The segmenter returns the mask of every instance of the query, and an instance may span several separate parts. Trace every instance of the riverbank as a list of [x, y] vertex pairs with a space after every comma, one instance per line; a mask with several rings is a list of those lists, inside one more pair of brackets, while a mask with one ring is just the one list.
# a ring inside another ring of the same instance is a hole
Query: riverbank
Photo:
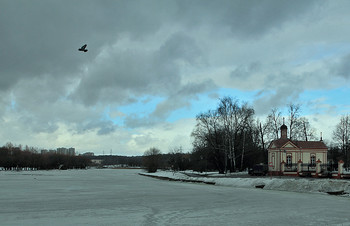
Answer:
[[350, 198], [350, 180], [328, 179], [302, 178], [282, 177], [251, 177], [246, 173], [230, 174], [225, 176], [212, 173], [201, 174], [190, 171], [179, 172], [167, 171], [158, 171], [155, 173], [151, 173], [141, 172], [140, 175], [147, 176], [164, 180], [208, 184], [212, 185], [236, 187], [239, 188], [258, 188], [266, 190], [288, 191], [292, 192], [311, 193], [315, 193], [334, 194]]

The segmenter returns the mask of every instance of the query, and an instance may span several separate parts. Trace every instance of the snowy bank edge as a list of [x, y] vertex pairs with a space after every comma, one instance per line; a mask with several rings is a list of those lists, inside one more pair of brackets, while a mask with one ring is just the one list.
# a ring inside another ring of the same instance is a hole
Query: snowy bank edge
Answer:
[[255, 188], [263, 186], [263, 190], [272, 190], [285, 191], [307, 193], [335, 193], [343, 191], [343, 197], [350, 197], [350, 181], [334, 179], [315, 179], [293, 178], [266, 178], [263, 177], [259, 178], [218, 178], [196, 177], [191, 177], [187, 175], [182, 172], [164, 171], [158, 171], [155, 173], [150, 173], [142, 172], [138, 174], [140, 175], [147, 176], [160, 179], [172, 181], [190, 182], [195, 183], [199, 183], [223, 186], [227, 186], [241, 188]]

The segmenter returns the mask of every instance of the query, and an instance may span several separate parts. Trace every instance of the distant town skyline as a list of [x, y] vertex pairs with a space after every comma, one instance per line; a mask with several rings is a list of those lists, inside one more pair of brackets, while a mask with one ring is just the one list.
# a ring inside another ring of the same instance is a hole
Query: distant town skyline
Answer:
[[[285, 112], [285, 106], [290, 102], [301, 104], [301, 113], [316, 129], [317, 137], [322, 131], [325, 142], [332, 142], [332, 133], [341, 116], [350, 113], [350, 60], [349, 1], [259, 0], [244, 1], [234, 0], [211, 1], [207, 0], [171, 1], [152, 0], [148, 1], [95, 1], [45, 1], [41, 0], [25, 1], [2, 0], [0, 19], [1, 40], [0, 49], [0, 128], [0, 146], [9, 142], [41, 148], [73, 146], [78, 153], [93, 152], [98, 155], [112, 151], [116, 155], [142, 155], [148, 148], [155, 147], [166, 153], [172, 148], [181, 146], [186, 152], [191, 150], [191, 133], [196, 123], [195, 118], [197, 114], [216, 108], [220, 97], [231, 96], [251, 105], [255, 111], [255, 118], [264, 119], [272, 108], [278, 108]], [[85, 44], [89, 47], [87, 52], [77, 50]]]

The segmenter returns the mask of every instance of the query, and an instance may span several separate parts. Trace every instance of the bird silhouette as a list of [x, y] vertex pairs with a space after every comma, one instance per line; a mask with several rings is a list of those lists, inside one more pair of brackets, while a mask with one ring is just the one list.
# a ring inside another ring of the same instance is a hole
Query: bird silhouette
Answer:
[[84, 45], [80, 48], [77, 50], [85, 52], [89, 51], [86, 49], [87, 45], [86, 43], [85, 45]]

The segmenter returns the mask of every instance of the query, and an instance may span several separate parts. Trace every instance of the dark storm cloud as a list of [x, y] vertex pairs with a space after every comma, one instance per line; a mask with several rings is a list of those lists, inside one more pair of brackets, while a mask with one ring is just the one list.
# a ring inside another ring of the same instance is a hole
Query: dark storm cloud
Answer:
[[[0, 88], [7, 89], [12, 86], [23, 77], [33, 77], [45, 74], [64, 76], [71, 76], [80, 70], [81, 66], [88, 63], [96, 56], [100, 47], [117, 39], [119, 34], [125, 32], [130, 33], [135, 38], [140, 38], [157, 30], [162, 21], [149, 13], [157, 11], [163, 5], [160, 1], [158, 6], [144, 2], [122, 1], [50, 1], [34, 0], [32, 1], [1, 1], [0, 28], [1, 48], [0, 54], [1, 64], [0, 71], [1, 75]], [[90, 49], [89, 54], [82, 55], [75, 50], [85, 43], [89, 44]]]
[[254, 107], [258, 115], [267, 113], [272, 110], [271, 109], [276, 107], [281, 108], [285, 107], [288, 104], [297, 102], [300, 94], [303, 90], [299, 87], [291, 87], [287, 85], [283, 85], [278, 87], [274, 90], [266, 91], [262, 91], [258, 97], [254, 102]]
[[252, 76], [257, 72], [259, 72], [262, 68], [262, 66], [260, 62], [253, 62], [247, 65], [242, 65], [238, 66], [235, 70], [231, 72], [230, 77], [232, 78], [236, 78], [245, 79], [250, 76]]
[[117, 127], [112, 121], [102, 120], [96, 120], [92, 121], [89, 121], [86, 123], [76, 125], [78, 126], [77, 131], [80, 133], [84, 133], [90, 130], [93, 130], [98, 129], [97, 131], [97, 135], [106, 135], [111, 133], [115, 131]]
[[175, 60], [181, 60], [186, 61], [191, 64], [196, 64], [197, 60], [201, 57], [202, 54], [194, 39], [191, 38], [183, 33], [175, 33], [162, 45], [159, 51], [157, 60], [160, 63], [166, 59], [171, 62]]
[[154, 125], [155, 123], [164, 121], [172, 112], [178, 109], [185, 107], [190, 107], [192, 100], [197, 99], [197, 94], [212, 90], [216, 88], [215, 84], [210, 80], [198, 84], [190, 83], [182, 87], [181, 89], [174, 92], [166, 99], [158, 104], [155, 109], [151, 114], [144, 117], [141, 117], [136, 114], [129, 115], [125, 119], [125, 125], [132, 128], [139, 127], [145, 127]]
[[[163, 0], [135, 1], [131, 0], [109, 1], [67, 1], [39, 0], [25, 1], [1, 0], [0, 5], [0, 83], [1, 103], [0, 114], [15, 115], [13, 121], [20, 120], [25, 128], [30, 127], [33, 131], [51, 133], [63, 125], [74, 133], [82, 133], [94, 130], [99, 135], [109, 134], [118, 129], [110, 120], [101, 118], [107, 105], [115, 108], [135, 102], [145, 96], [161, 97], [163, 101], [157, 105], [155, 111], [144, 117], [139, 116], [137, 110], [126, 117], [125, 125], [132, 127], [148, 125], [165, 120], [175, 110], [190, 106], [192, 101], [200, 94], [218, 88], [216, 79], [203, 76], [206, 66], [213, 68], [222, 67], [237, 68], [231, 75], [243, 78], [259, 73], [264, 67], [264, 61], [252, 59], [247, 63], [237, 63], [230, 59], [212, 59], [212, 53], [221, 40], [211, 40], [212, 36], [218, 37], [225, 36], [222, 40], [231, 42], [253, 42], [273, 32], [284, 29], [284, 25], [303, 17], [306, 12], [313, 9], [314, 1], [293, 1], [223, 0], [219, 1], [205, 0], [181, 1]], [[232, 52], [236, 54], [236, 59], [242, 58], [233, 46], [229, 46], [225, 49], [217, 49], [225, 56]], [[77, 50], [82, 44], [88, 44], [88, 53], [82, 53]], [[271, 103], [279, 100], [272, 97], [264, 101]], [[190, 79], [187, 71], [195, 71]], [[284, 94], [281, 87], [276, 95]], [[232, 65], [222, 65], [226, 62], [232, 61]], [[271, 77], [270, 81], [275, 81], [276, 77]], [[240, 88], [239, 84], [232, 87]]]
[[231, 30], [233, 36], [246, 39], [247, 38], [258, 38], [273, 29], [279, 29], [286, 21], [293, 20], [303, 15], [313, 7], [316, 1], [309, 1], [299, 0], [295, 1], [283, 0], [267, 0], [263, 1], [259, 0], [252, 0], [248, 1], [244, 0], [238, 0], [234, 1], [230, 0], [215, 1], [207, 0], [197, 0], [193, 1], [178, 1], [180, 18], [179, 19], [185, 22], [190, 27], [194, 27], [199, 25], [208, 24], [221, 27], [228, 26]]
[[180, 89], [173, 93], [172, 94], [169, 98], [157, 105], [156, 109], [155, 110], [152, 114], [151, 116], [156, 118], [165, 119], [166, 119], [169, 114], [173, 111], [185, 106], [189, 107], [190, 105], [191, 100], [195, 99], [197, 98], [197, 94], [207, 92], [207, 91], [215, 89], [216, 87], [212, 80], [208, 80], [201, 83], [193, 84], [195, 83], [190, 83], [185, 85]]
[[131, 100], [129, 97], [136, 96], [140, 96], [144, 94], [161, 95], [169, 96], [171, 93], [181, 89], [181, 77], [179, 73], [181, 64], [182, 63], [193, 65], [199, 62], [202, 54], [193, 39], [181, 33], [175, 33], [160, 46], [153, 51], [146, 51], [142, 49], [131, 49], [126, 51], [111, 47], [106, 53], [108, 57], [104, 58], [91, 68], [86, 77], [83, 77], [76, 91], [72, 96], [74, 99], [81, 100], [87, 105], [92, 105], [98, 102], [114, 102], [124, 104]]
[[[0, 50], [0, 91], [11, 91], [13, 100], [17, 104], [16, 112], [27, 114], [21, 121], [32, 122], [25, 125], [33, 127], [33, 131], [44, 131], [51, 132], [57, 129], [57, 122], [71, 122], [72, 112], [64, 107], [72, 107], [74, 106], [62, 106], [61, 114], [50, 110], [58, 109], [57, 104], [67, 105], [57, 100], [65, 99], [72, 91], [70, 86], [75, 82], [80, 80], [86, 69], [98, 55], [103, 47], [115, 42], [120, 34], [127, 33], [134, 39], [142, 39], [145, 35], [150, 34], [157, 30], [162, 22], [157, 16], [153, 16], [154, 12], [158, 15], [166, 14], [166, 10], [157, 10], [165, 7], [163, 3], [154, 4], [150, 2], [112, 1], [81, 1], [77, 2], [37, 1], [0, 1], [0, 37], [1, 41]], [[139, 87], [149, 81], [129, 76], [136, 64], [141, 65], [148, 62], [141, 57], [131, 53], [126, 59], [120, 55], [121, 64], [124, 68], [124, 80], [120, 85], [119, 80], [112, 84], [114, 70], [113, 66], [102, 68], [93, 70], [103, 73], [98, 74], [98, 79], [91, 81], [92, 85], [84, 87], [90, 89], [94, 87], [95, 91], [87, 92], [88, 96], [84, 97], [86, 101], [95, 104], [101, 98], [111, 96], [110, 100], [117, 96], [122, 102], [138, 94], [130, 93], [124, 89], [118, 92], [118, 86], [125, 87], [135, 85]], [[87, 124], [81, 120], [91, 120], [92, 122], [98, 118], [98, 112], [86, 113], [91, 110], [86, 107], [85, 112], [76, 105], [74, 107], [80, 109], [81, 117], [75, 123]], [[101, 134], [115, 130], [112, 126], [100, 122], [91, 124], [102, 129], [97, 133]], [[87, 43], [89, 51], [86, 55], [77, 51], [80, 45]], [[104, 80], [105, 84], [98, 84]], [[79, 132], [85, 128], [78, 128]], [[139, 63], [134, 61], [140, 59]]]
[[350, 78], [350, 54], [348, 54], [340, 58], [340, 60], [336, 63], [335, 63], [330, 71], [330, 73], [332, 73], [338, 76], [340, 76], [344, 78]]
[[295, 103], [298, 99], [300, 94], [304, 91], [306, 87], [300, 84], [305, 84], [305, 75], [297, 75], [287, 72], [278, 72], [278, 73], [267, 76], [266, 80], [266, 84], [264, 84], [265, 89], [262, 90], [258, 93], [254, 102], [254, 106], [258, 114], [265, 114], [269, 112], [272, 108], [277, 107], [284, 107], [290, 103]]
[[[312, 1], [222, 1], [218, 3], [211, 1], [73, 1], [49, 1], [36, 0], [32, 1], [1, 1], [0, 28], [1, 45], [0, 58], [2, 64], [0, 68], [0, 90], [6, 90], [16, 84], [19, 79], [44, 75], [53, 75], [58, 81], [64, 77], [80, 76], [82, 67], [90, 64], [104, 45], [113, 43], [124, 33], [128, 33], [132, 39], [142, 40], [146, 35], [152, 35], [160, 29], [162, 25], [171, 26], [181, 23], [188, 24], [189, 28], [206, 25], [217, 27], [227, 26], [231, 28], [233, 35], [243, 35], [253, 36], [262, 34], [273, 28], [277, 27], [292, 16], [300, 15], [312, 5]], [[191, 48], [191, 42], [174, 37], [164, 48], [164, 53], [160, 52], [160, 59], [152, 64], [161, 70], [156, 74], [172, 73], [170, 72], [177, 69], [168, 64], [177, 57], [181, 57], [192, 63], [191, 58], [196, 52]], [[125, 70], [124, 74], [127, 76], [140, 73], [133, 71], [133, 67], [137, 64], [153, 63], [147, 61], [148, 55], [135, 56], [131, 54], [119, 55], [122, 64], [128, 66], [130, 71]], [[93, 104], [102, 93], [107, 93], [101, 97], [111, 94], [108, 87], [98, 86], [103, 89], [88, 98]], [[115, 74], [113, 68], [97, 69], [102, 70], [99, 76], [109, 82], [111, 74]], [[89, 44], [89, 54], [82, 55], [75, 50], [85, 43]], [[92, 87], [83, 80], [79, 93], [88, 92], [81, 89]], [[130, 76], [129, 83], [135, 83], [140, 86], [141, 81], [137, 82], [137, 77]], [[163, 88], [167, 89], [166, 82], [163, 82]], [[89, 102], [83, 97], [85, 103]], [[181, 42], [180, 47], [177, 42]], [[149, 83], [146, 78], [145, 83]], [[158, 85], [157, 89], [162, 89]], [[128, 95], [123, 93], [119, 95]]]
[[[77, 54], [73, 54], [72, 50], [76, 48], [77, 44], [80, 44], [82, 40], [79, 40], [78, 35], [80, 31], [77, 21], [72, 18], [74, 11], [70, 5], [64, 6], [54, 2], [34, 1], [30, 2], [26, 1], [2, 1], [1, 4], [2, 11], [0, 15], [0, 28], [3, 32], [0, 35], [2, 41], [1, 46], [0, 58], [3, 65], [0, 70], [1, 75], [1, 84], [7, 83], [5, 88], [9, 88], [22, 78], [29, 78], [39, 76], [43, 74], [52, 74], [64, 76], [77, 70], [82, 61]], [[83, 37], [88, 34], [82, 30]], [[76, 14], [79, 18], [79, 10]], [[74, 26], [78, 28], [74, 32]], [[81, 24], [82, 28], [85, 25]]]

